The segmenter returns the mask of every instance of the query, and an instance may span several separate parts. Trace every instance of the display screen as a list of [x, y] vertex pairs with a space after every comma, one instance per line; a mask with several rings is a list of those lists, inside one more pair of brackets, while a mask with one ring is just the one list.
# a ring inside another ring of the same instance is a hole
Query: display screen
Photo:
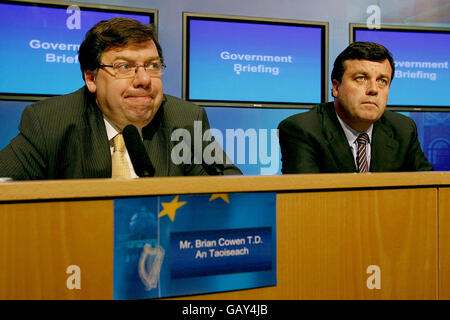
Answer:
[[327, 23], [310, 23], [290, 20], [286, 21], [243, 18], [224, 16], [208, 16], [184, 13], [184, 69], [183, 94], [185, 99], [201, 104], [214, 105], [221, 103], [234, 106], [255, 106], [292, 104], [297, 105], [321, 103], [325, 101], [327, 77]]
[[450, 57], [450, 29], [429, 29], [384, 27], [377, 29], [370, 30], [364, 27], [352, 27], [353, 41], [368, 41], [382, 44], [391, 52], [395, 61], [395, 74], [389, 93], [388, 106], [394, 107], [398, 106], [428, 109], [433, 108], [450, 108], [450, 97], [448, 93], [450, 86], [450, 71], [449, 67]]
[[73, 92], [84, 85], [78, 59], [78, 49], [88, 30], [94, 26], [97, 22], [115, 17], [129, 17], [146, 24], [155, 23], [157, 10], [147, 10], [140, 12], [136, 9], [106, 6], [99, 5], [100, 8], [87, 7], [83, 4], [70, 3], [66, 5], [37, 4], [22, 2], [0, 2], [0, 36], [2, 40], [2, 48], [0, 52], [0, 60], [2, 64], [0, 71], [0, 95], [4, 98], [13, 98], [17, 95], [36, 96], [58, 95]]

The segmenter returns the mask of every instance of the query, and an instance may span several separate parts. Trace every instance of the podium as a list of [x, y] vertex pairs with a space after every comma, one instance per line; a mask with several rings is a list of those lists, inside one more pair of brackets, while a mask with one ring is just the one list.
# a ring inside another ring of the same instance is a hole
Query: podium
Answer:
[[[149, 178], [133, 180], [91, 179], [55, 181], [9, 182], [0, 184], [0, 299], [113, 299], [113, 201], [118, 198], [192, 194], [251, 192], [277, 192], [277, 286], [193, 296], [177, 297], [183, 299], [434, 299], [450, 299], [450, 172], [424, 172], [418, 173], [321, 174], [270, 176], [183, 177]], [[69, 288], [67, 283], [74, 265], [80, 270], [80, 288]]]

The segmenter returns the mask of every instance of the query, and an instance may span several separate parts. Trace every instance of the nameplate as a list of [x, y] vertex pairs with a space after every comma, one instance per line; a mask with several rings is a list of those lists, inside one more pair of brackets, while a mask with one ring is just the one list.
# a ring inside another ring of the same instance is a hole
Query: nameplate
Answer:
[[170, 269], [172, 278], [179, 278], [199, 276], [260, 271], [272, 270], [272, 227], [265, 228], [232, 229], [190, 232], [179, 232], [171, 234], [171, 248], [172, 256]]
[[225, 194], [178, 195], [121, 199], [114, 199], [114, 299], [130, 299], [155, 298], [236, 290], [276, 285], [276, 193], [235, 193]]

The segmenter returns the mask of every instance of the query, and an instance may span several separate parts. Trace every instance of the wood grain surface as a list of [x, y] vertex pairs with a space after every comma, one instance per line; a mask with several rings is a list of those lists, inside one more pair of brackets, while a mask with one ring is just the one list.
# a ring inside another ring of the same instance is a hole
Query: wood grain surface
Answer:
[[439, 298], [443, 300], [450, 300], [450, 188], [439, 188]]
[[[112, 299], [113, 205], [113, 200], [106, 201], [79, 201], [28, 203], [4, 204], [0, 206], [0, 299]], [[65, 272], [70, 265], [78, 265], [81, 272], [81, 290], [69, 290], [65, 282], [72, 275]]]
[[[278, 285], [273, 287], [205, 295], [187, 298], [212, 299], [437, 299], [437, 209], [435, 189], [403, 189], [401, 190], [373, 190], [329, 192], [282, 193], [277, 196]], [[381, 289], [367, 289], [367, 279], [372, 275], [367, 273], [367, 268], [373, 265], [379, 266], [381, 275]]]

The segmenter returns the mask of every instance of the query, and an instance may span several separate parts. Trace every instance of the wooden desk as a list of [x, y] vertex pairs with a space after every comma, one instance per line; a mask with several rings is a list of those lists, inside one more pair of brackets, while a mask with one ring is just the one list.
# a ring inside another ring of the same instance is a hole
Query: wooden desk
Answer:
[[439, 299], [446, 300], [450, 300], [450, 188], [441, 187], [439, 190], [439, 238], [438, 242], [439, 254]]
[[[152, 178], [127, 181], [116, 181], [105, 179], [0, 183], [0, 290], [0, 299], [112, 299], [113, 272], [113, 198], [124, 197], [181, 194], [277, 191], [277, 286], [197, 296], [185, 297], [192, 299], [450, 299], [450, 172], [430, 172], [423, 173], [336, 174], [232, 177]], [[81, 266], [82, 290], [68, 290], [66, 268], [73, 264]], [[372, 278], [374, 270], [379, 270], [381, 289], [368, 289], [377, 284]]]

